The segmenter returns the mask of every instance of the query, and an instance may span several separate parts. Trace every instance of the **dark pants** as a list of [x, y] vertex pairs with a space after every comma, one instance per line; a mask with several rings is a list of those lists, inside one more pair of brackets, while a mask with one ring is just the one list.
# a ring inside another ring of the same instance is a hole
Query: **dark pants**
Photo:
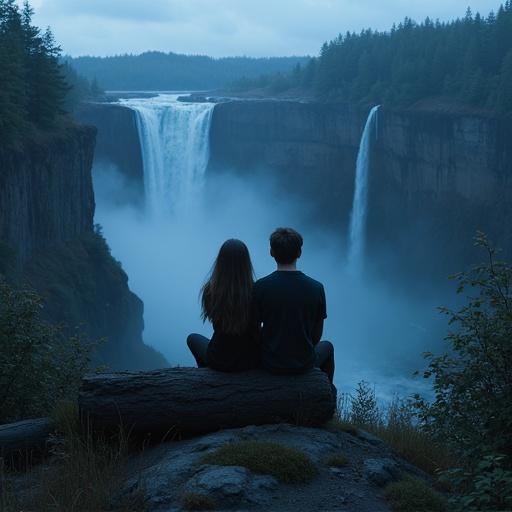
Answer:
[[327, 341], [321, 341], [315, 346], [315, 350], [317, 361], [315, 366], [319, 368], [327, 374], [332, 385], [335, 369], [334, 348], [331, 342]]
[[208, 345], [210, 341], [209, 339], [199, 334], [194, 333], [187, 336], [187, 344], [196, 361], [198, 368], [207, 367], [207, 351]]
[[[334, 373], [335, 371], [334, 352], [334, 348], [331, 342], [327, 341], [321, 341], [315, 346], [316, 360], [316, 366], [326, 373], [331, 383], [333, 382]], [[196, 361], [197, 365], [199, 368], [207, 366], [207, 349], [210, 340], [207, 338], [199, 334], [194, 333], [187, 336], [187, 344]]]

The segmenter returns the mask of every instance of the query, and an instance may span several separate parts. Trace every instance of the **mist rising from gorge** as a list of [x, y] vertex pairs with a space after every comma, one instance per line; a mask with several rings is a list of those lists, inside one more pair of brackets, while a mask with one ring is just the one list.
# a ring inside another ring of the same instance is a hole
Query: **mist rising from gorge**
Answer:
[[[131, 287], [145, 303], [145, 342], [160, 350], [173, 365], [194, 365], [185, 343], [186, 336], [192, 331], [211, 336], [211, 326], [200, 321], [199, 291], [206, 278], [220, 246], [228, 238], [240, 238], [249, 246], [257, 278], [272, 272], [276, 266], [269, 255], [268, 236], [278, 226], [292, 226], [302, 233], [305, 241], [299, 269], [324, 283], [327, 297], [328, 317], [325, 323], [324, 338], [333, 341], [336, 351], [336, 382], [342, 391], [352, 391], [358, 381], [365, 379], [374, 385], [379, 396], [388, 397], [395, 392], [404, 396], [423, 387], [422, 379], [411, 380], [413, 371], [423, 366], [422, 352], [439, 348], [446, 330], [445, 320], [435, 309], [451, 300], [440, 288], [434, 287], [417, 292], [415, 282], [403, 287], [403, 276], [373, 275], [367, 271], [356, 277], [347, 268], [344, 235], [349, 219], [340, 219], [339, 231], [324, 228], [314, 221], [302, 202], [286, 197], [269, 181], [256, 178], [241, 178], [230, 174], [207, 176], [205, 190], [190, 204], [166, 218], [151, 218], [140, 209], [131, 206], [132, 193], [119, 172], [113, 166], [97, 163], [93, 172], [97, 204], [96, 221], [101, 224], [113, 254], [122, 264], [129, 277]], [[366, 268], [379, 267], [369, 254]]]

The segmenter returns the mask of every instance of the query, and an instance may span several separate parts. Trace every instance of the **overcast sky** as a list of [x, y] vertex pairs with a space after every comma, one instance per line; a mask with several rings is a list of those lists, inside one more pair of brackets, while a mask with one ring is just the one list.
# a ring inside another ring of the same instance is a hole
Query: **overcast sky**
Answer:
[[347, 30], [356, 31], [369, 27], [383, 30], [407, 16], [419, 21], [428, 16], [445, 20], [463, 15], [468, 5], [485, 15], [499, 6], [499, 0], [31, 0], [36, 12], [35, 23], [42, 27], [51, 26], [65, 53], [73, 55], [108, 55], [124, 53], [138, 53], [148, 50], [218, 56], [239, 55], [264, 56], [317, 54], [322, 43]]

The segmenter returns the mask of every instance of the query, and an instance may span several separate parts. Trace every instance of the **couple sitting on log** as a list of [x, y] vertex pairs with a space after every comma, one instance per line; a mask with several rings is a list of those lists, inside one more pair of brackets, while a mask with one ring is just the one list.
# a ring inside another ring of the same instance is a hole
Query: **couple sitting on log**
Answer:
[[202, 289], [202, 318], [212, 323], [214, 332], [211, 340], [199, 334], [188, 335], [187, 343], [199, 367], [207, 367], [226, 372], [239, 372], [260, 367], [274, 374], [300, 374], [317, 367], [324, 371], [332, 384], [334, 373], [334, 347], [329, 341], [321, 341], [324, 320], [327, 316], [325, 294], [322, 284], [296, 269], [296, 263], [302, 252], [303, 239], [299, 233], [290, 228], [277, 228], [270, 237], [270, 254], [277, 262], [277, 270], [254, 283], [254, 274], [249, 251], [242, 241], [234, 239], [227, 240], [221, 247], [208, 280]]

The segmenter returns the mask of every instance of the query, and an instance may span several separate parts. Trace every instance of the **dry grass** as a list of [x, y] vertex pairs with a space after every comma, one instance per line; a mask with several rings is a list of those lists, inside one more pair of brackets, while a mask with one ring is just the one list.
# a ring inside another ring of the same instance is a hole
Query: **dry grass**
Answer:
[[[82, 429], [79, 423], [77, 410], [75, 406], [68, 404], [61, 404], [56, 410], [54, 416], [57, 422], [59, 434], [52, 439], [52, 456], [48, 463], [36, 466], [23, 475], [6, 474], [5, 511], [36, 510], [40, 512], [85, 512], [111, 510], [114, 496], [122, 480], [122, 471], [127, 449], [127, 437], [121, 433], [110, 438], [93, 437], [89, 429]], [[135, 512], [144, 510], [140, 496], [134, 496], [133, 500], [119, 506], [118, 511]]]
[[306, 454], [298, 450], [272, 442], [252, 441], [240, 441], [226, 444], [213, 452], [208, 454], [201, 459], [201, 463], [228, 466], [243, 466], [256, 473], [271, 475], [285, 483], [304, 483], [313, 479], [317, 473], [317, 468]]

